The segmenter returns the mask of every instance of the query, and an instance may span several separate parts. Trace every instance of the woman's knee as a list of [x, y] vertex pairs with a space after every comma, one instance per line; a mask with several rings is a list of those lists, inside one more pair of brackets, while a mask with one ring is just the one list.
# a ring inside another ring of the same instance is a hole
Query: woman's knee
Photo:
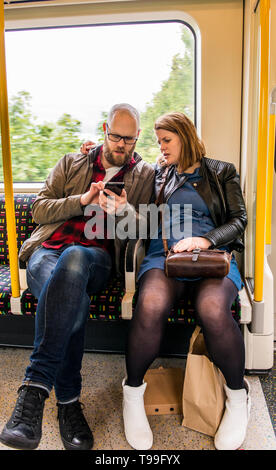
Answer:
[[214, 330], [220, 330], [224, 326], [228, 319], [231, 313], [228, 306], [226, 305], [218, 299], [210, 298], [206, 298], [203, 300], [199, 300], [196, 304], [196, 312], [203, 327], [206, 326]]
[[149, 289], [146, 293], [145, 291], [142, 296], [138, 297], [137, 305], [135, 310], [134, 315], [139, 322], [141, 326], [145, 329], [153, 328], [158, 327], [159, 324], [164, 322], [165, 317], [166, 319], [170, 312], [170, 302], [166, 299], [161, 296], [155, 294], [151, 291]]

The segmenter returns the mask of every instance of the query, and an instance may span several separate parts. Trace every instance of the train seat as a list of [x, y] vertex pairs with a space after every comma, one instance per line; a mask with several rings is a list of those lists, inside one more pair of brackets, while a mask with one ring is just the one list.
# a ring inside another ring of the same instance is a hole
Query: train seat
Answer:
[[[137, 241], [132, 240], [128, 246], [126, 256], [126, 279], [117, 277], [110, 280], [109, 284], [106, 289], [99, 293], [91, 296], [90, 315], [90, 320], [117, 321], [131, 318], [136, 299], [135, 295], [136, 285], [135, 272], [137, 266], [132, 258], [137, 256]], [[12, 314], [10, 305], [11, 289], [9, 266], [9, 256], [6, 231], [5, 202], [4, 195], [0, 195], [0, 231], [1, 235], [0, 244], [0, 314]], [[36, 225], [32, 217], [31, 207], [37, 195], [34, 194], [14, 194], [17, 238], [17, 246], [19, 250], [24, 241], [30, 236]], [[195, 315], [193, 307], [189, 300], [182, 300], [171, 312], [168, 322], [178, 322], [184, 324], [195, 324]], [[35, 315], [37, 304], [37, 300], [27, 288], [23, 290], [21, 297], [21, 311], [22, 315], [31, 316]], [[232, 313], [236, 320], [239, 321], [241, 310], [240, 299], [238, 297], [232, 307]]]
[[[106, 289], [91, 297], [89, 317], [87, 325], [85, 349], [88, 351], [99, 352], [124, 353], [129, 322], [136, 302], [136, 274], [145, 252], [143, 240], [130, 240], [127, 245], [125, 256], [125, 277], [115, 277], [111, 279]], [[21, 295], [15, 311], [12, 305], [14, 300], [11, 296], [11, 285], [9, 263], [9, 254], [6, 231], [5, 199], [4, 195], [0, 195], [0, 299], [0, 344], [23, 347], [33, 347], [34, 321], [37, 305], [37, 300], [28, 289], [26, 282], [26, 269], [20, 269], [20, 288]], [[170, 313], [166, 328], [166, 333], [160, 351], [160, 356], [171, 357], [183, 357], [188, 353], [189, 339], [195, 327], [195, 311], [189, 299], [183, 299]], [[30, 236], [36, 225], [32, 217], [31, 208], [36, 196], [35, 194], [14, 194], [18, 251], [26, 239]], [[232, 306], [232, 314], [237, 323], [243, 323], [243, 306], [239, 295]]]

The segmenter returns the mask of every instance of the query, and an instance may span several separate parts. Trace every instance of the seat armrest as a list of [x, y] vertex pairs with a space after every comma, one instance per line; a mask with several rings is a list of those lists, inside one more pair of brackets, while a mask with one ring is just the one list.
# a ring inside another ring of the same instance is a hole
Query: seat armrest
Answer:
[[137, 276], [139, 269], [141, 263], [145, 255], [145, 244], [144, 240], [140, 239], [130, 240], [129, 241], [126, 248], [125, 257], [125, 287], [127, 292], [135, 292], [136, 288], [136, 284]]
[[241, 314], [240, 323], [243, 324], [247, 324], [251, 323], [252, 319], [252, 305], [246, 289], [244, 286], [240, 292], [239, 290], [239, 294], [241, 306]]
[[19, 261], [19, 277], [20, 289], [21, 293], [28, 288], [26, 276], [26, 263], [20, 260]]
[[141, 263], [145, 255], [145, 241], [141, 239], [130, 240], [128, 241], [125, 253], [125, 294], [122, 300], [122, 319], [132, 319], [132, 311], [133, 299], [136, 289], [136, 284], [137, 276], [139, 269]]

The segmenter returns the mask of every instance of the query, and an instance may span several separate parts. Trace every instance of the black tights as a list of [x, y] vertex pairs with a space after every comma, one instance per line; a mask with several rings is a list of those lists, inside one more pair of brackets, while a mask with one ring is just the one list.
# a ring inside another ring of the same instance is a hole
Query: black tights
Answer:
[[160, 345], [167, 319], [174, 304], [189, 291], [193, 291], [193, 299], [199, 322], [203, 332], [207, 349], [213, 361], [222, 372], [229, 388], [234, 389], [243, 389], [244, 361], [245, 361], [244, 342], [240, 330], [231, 313], [231, 306], [238, 292], [232, 281], [227, 278], [219, 279], [207, 279], [192, 282], [188, 281], [184, 282], [167, 277], [161, 269], [151, 269], [142, 276], [140, 283], [137, 303], [131, 323], [127, 346], [126, 365], [128, 378], [127, 383], [131, 386], [138, 386], [142, 384], [143, 378], [147, 370], [155, 358], [158, 357]]

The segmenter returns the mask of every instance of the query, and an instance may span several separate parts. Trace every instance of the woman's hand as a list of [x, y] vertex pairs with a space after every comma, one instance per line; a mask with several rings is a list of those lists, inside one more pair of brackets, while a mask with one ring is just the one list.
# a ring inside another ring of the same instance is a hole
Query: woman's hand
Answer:
[[203, 237], [188, 237], [183, 239], [176, 243], [173, 247], [173, 251], [175, 252], [192, 251], [197, 248], [203, 249], [207, 249], [210, 247], [211, 243], [209, 240]]
[[96, 145], [94, 142], [90, 141], [87, 141], [83, 143], [80, 148], [80, 152], [87, 155], [89, 152], [89, 150], [97, 146]]

